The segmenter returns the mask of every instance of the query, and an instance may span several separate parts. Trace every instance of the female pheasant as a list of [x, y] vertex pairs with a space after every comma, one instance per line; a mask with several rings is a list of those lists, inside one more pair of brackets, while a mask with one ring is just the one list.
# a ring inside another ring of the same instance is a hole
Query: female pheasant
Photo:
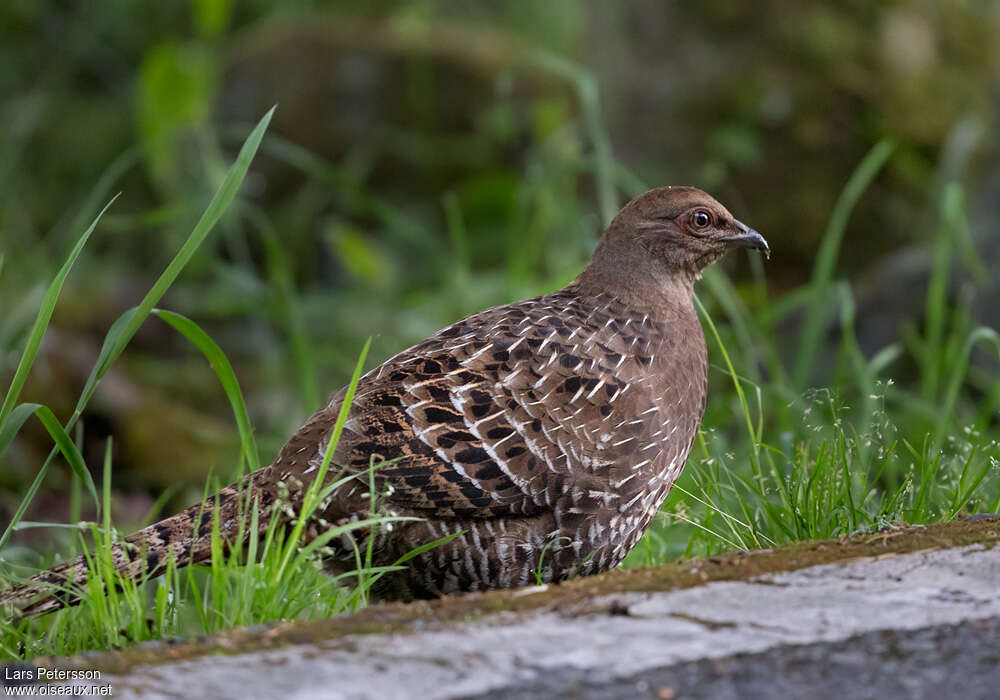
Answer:
[[[334, 491], [318, 522], [334, 525], [369, 516], [371, 478], [386, 512], [417, 518], [372, 531], [376, 565], [392, 565], [403, 554], [448, 535], [458, 536], [407, 561], [405, 570], [386, 576], [376, 594], [400, 599], [523, 585], [539, 578], [549, 583], [616, 567], [645, 531], [682, 470], [704, 410], [707, 391], [706, 346], [692, 300], [693, 286], [702, 270], [734, 246], [769, 250], [762, 236], [738, 221], [712, 197], [694, 187], [661, 187], [628, 202], [604, 232], [588, 266], [568, 286], [551, 294], [490, 309], [462, 319], [362, 376], [332, 463], [356, 477]], [[241, 501], [293, 515], [321, 462], [344, 396], [342, 389], [289, 440], [273, 463], [206, 501], [129, 536], [112, 551], [116, 568], [134, 579], [162, 572], [170, 556], [178, 566], [209, 560], [213, 519], [230, 546], [238, 545]], [[86, 560], [79, 558], [34, 576], [32, 582], [3, 592], [0, 601], [22, 616], [50, 611], [74, 601], [73, 588], [87, 579]], [[343, 570], [354, 566], [355, 544], [346, 537], [332, 541], [331, 568]]]

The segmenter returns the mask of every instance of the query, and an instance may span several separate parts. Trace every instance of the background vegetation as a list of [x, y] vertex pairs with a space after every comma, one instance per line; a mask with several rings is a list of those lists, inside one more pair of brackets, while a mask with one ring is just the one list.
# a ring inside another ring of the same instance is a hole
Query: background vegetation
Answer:
[[[124, 531], [201, 497], [209, 474], [228, 482], [244, 460], [266, 462], [297, 426], [348, 378], [368, 336], [370, 366], [466, 313], [560, 287], [579, 271], [609, 215], [628, 197], [658, 183], [702, 185], [766, 235], [775, 253], [770, 261], [737, 256], [706, 276], [698, 291], [712, 359], [709, 407], [695, 451], [657, 526], [629, 558], [631, 564], [1000, 510], [1000, 337], [998, 206], [995, 113], [1000, 8], [990, 2], [799, 2], [601, 3], [299, 2], [278, 8], [259, 1], [195, 0], [173, 4], [10, 2], [0, 12], [0, 376], [13, 379], [49, 285], [97, 213], [119, 192], [75, 260], [17, 403], [41, 403], [65, 424], [84, 395], [90, 399], [70, 435], [81, 459], [51, 464], [30, 504], [25, 498], [54, 444], [47, 425], [32, 418], [13, 434], [10, 403], [0, 415], [0, 526], [29, 506], [0, 553], [8, 576], [81, 548], [69, 529], [28, 525], [104, 521]], [[191, 624], [169, 617], [165, 601], [146, 627], [141, 611], [59, 618], [48, 639], [64, 638], [67, 624], [81, 631], [60, 651], [283, 616], [327, 614], [365, 602], [363, 592], [337, 607], [321, 579], [307, 579], [300, 607], [221, 610], [225, 589], [215, 571], [216, 588], [184, 589], [203, 604]], [[238, 195], [171, 280], [158, 277], [180, 255], [251, 127], [276, 102], [279, 106]], [[189, 336], [154, 318], [144, 321], [94, 391], [91, 378], [116, 319], [143, 300], [195, 320]], [[235, 368], [257, 446], [241, 435], [219, 372], [190, 338], [199, 331], [211, 337]], [[24, 647], [34, 628], [3, 636], [5, 652], [32, 655], [53, 647]], [[98, 514], [84, 472], [105, 486]]]

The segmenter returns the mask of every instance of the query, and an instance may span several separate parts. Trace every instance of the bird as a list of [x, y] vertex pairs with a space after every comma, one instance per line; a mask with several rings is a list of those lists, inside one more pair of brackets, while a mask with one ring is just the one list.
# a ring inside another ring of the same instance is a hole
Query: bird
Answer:
[[[375, 488], [381, 511], [397, 518], [392, 524], [352, 530], [328, 541], [324, 565], [332, 573], [352, 570], [357, 546], [371, 547], [374, 566], [392, 566], [414, 550], [419, 553], [380, 579], [373, 598], [407, 600], [560, 581], [616, 568], [645, 532], [682, 471], [705, 410], [708, 387], [707, 348], [692, 296], [703, 269], [734, 248], [756, 249], [769, 256], [770, 248], [761, 234], [739, 221], [712, 196], [692, 186], [667, 186], [653, 189], [626, 203], [603, 232], [588, 263], [575, 279], [559, 291], [491, 308], [459, 320], [365, 373], [358, 381], [327, 474], [347, 474], [325, 499], [309, 528], [314, 533], [369, 518]], [[138, 580], [164, 572], [169, 559], [178, 567], [211, 560], [213, 526], [229, 548], [243, 544], [249, 528], [241, 503], [257, 509], [262, 530], [273, 514], [292, 522], [310, 484], [316, 479], [348, 390], [336, 392], [282, 447], [273, 462], [202, 502], [124, 538], [112, 546], [112, 563], [122, 576]], [[0, 594], [0, 606], [20, 618], [45, 613], [76, 602], [89, 570], [85, 557], [61, 563]]]

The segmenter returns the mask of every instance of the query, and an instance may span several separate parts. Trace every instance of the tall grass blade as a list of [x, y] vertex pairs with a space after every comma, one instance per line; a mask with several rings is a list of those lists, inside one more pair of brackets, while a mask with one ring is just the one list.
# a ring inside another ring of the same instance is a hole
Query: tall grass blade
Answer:
[[694, 295], [693, 299], [698, 310], [708, 326], [714, 339], [722, 354], [726, 367], [738, 396], [739, 401], [746, 423], [748, 434], [752, 442], [755, 456], [759, 450], [759, 436], [756, 431], [747, 400], [741, 382], [720, 335], [713, 321], [698, 296]]
[[285, 325], [290, 340], [305, 414], [312, 414], [322, 402], [316, 370], [315, 355], [304, 316], [301, 300], [296, 290], [293, 278], [291, 262], [273, 225], [257, 208], [251, 208], [247, 211], [250, 220], [255, 223], [263, 238], [267, 253], [270, 284], [279, 306], [281, 320]]
[[96, 367], [89, 377], [74, 412], [74, 420], [78, 418], [103, 375], [120, 354], [159, 301], [176, 279], [232, 202], [245, 177], [250, 164], [257, 151], [274, 111], [273, 106], [260, 121], [248, 137], [234, 163], [200, 219], [180, 249], [128, 319], [110, 348], [104, 362]]
[[972, 331], [967, 338], [958, 361], [955, 365], [948, 383], [945, 396], [933, 441], [933, 451], [937, 450], [944, 438], [944, 433], [949, 421], [955, 420], [953, 414], [961, 386], [968, 370], [971, 352], [976, 345], [982, 343], [992, 344], [1000, 359], [1000, 333], [989, 327], [981, 326]]
[[922, 344], [922, 398], [926, 401], [932, 401], [937, 393], [940, 373], [943, 368], [942, 350], [946, 312], [947, 286], [951, 266], [955, 235], [962, 212], [962, 192], [958, 184], [953, 182], [945, 186], [938, 218], [938, 229], [933, 251], [931, 273], [926, 297], [925, 320], [925, 337]]
[[810, 377], [820, 342], [828, 303], [829, 288], [849, 217], [861, 196], [887, 161], [895, 148], [895, 143], [883, 139], [871, 149], [848, 180], [835, 205], [822, 240], [813, 271], [809, 289], [810, 299], [800, 340], [794, 374], [795, 384], [800, 389], [804, 388]]
[[299, 542], [301, 534], [313, 512], [322, 500], [321, 495], [330, 465], [349, 413], [352, 401], [362, 374], [364, 365], [371, 343], [370, 337], [363, 347], [339, 410], [334, 426], [326, 446], [323, 457], [315, 478], [309, 486], [304, 496], [298, 517], [289, 540], [289, 545], [276, 576], [279, 580], [291, 562], [295, 544]]
[[[65, 281], [68, 275], [101, 218], [118, 197], [116, 194], [104, 207], [79, 238], [64, 263], [47, 289], [13, 378], [0, 409], [0, 429], [4, 425], [20, 395], [29, 372], [33, 364]], [[4, 448], [0, 448], [1, 456]]]
[[598, 81], [594, 75], [579, 65], [557, 54], [548, 51], [536, 50], [527, 55], [529, 62], [554, 74], [569, 79], [576, 89], [583, 115], [585, 127], [594, 149], [595, 173], [601, 217], [605, 226], [610, 223], [618, 208], [616, 185], [617, 176], [615, 162], [607, 132], [604, 126], [600, 102]]
[[[80, 417], [100, 381], [151, 312], [157, 302], [161, 299], [232, 202], [260, 145], [261, 141], [274, 112], [273, 106], [259, 122], [248, 137], [234, 163], [197, 224], [178, 252], [137, 307], [125, 312], [113, 325], [106, 337], [99, 357], [87, 380], [71, 416], [65, 425], [64, 432], [68, 432]], [[40, 482], [37, 477], [28, 494], [19, 506], [17, 513], [0, 539], [0, 552], [5, 545], [13, 528], [36, 492]], [[38, 474], [43, 476], [57, 451], [52, 450]]]
[[[99, 508], [100, 502], [95, 485], [79, 450], [48, 406], [34, 403], [26, 403], [17, 406], [11, 414], [8, 422], [0, 431], [0, 455], [7, 448], [26, 420], [33, 415], [38, 418], [55, 442], [57, 450], [62, 453], [75, 476], [85, 484], [95, 503]], [[9, 531], [16, 523], [19, 518], [14, 518], [4, 534], [4, 541]]]
[[8, 444], [29, 416], [36, 415], [49, 432], [56, 444], [54, 451], [42, 466], [16, 510], [0, 538], [0, 551], [16, 529], [45, 478], [53, 455], [57, 452], [61, 452], [77, 478], [85, 484], [95, 503], [99, 507], [100, 503], [94, 482], [78, 449], [49, 408], [38, 404], [22, 404], [12, 411], [9, 422], [0, 433], [0, 454]]
[[153, 313], [173, 327], [194, 344], [206, 357], [219, 379], [228, 398], [235, 417], [240, 435], [243, 455], [251, 473], [260, 468], [259, 456], [251, 423], [241, 389], [230, 362], [223, 351], [214, 340], [192, 320], [178, 313], [154, 308]]

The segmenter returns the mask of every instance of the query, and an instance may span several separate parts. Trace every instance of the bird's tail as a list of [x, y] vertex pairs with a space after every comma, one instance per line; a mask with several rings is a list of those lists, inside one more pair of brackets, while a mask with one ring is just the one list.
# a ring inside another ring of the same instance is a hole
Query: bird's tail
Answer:
[[[264, 468], [244, 477], [242, 481], [225, 488], [209, 499], [130, 535], [111, 546], [111, 564], [123, 578], [137, 581], [163, 573], [171, 560], [177, 568], [208, 560], [211, 555], [213, 524], [217, 522], [218, 532], [227, 548], [240, 544], [248, 535], [249, 519], [243, 516], [249, 506], [268, 500], [262, 489]], [[86, 557], [80, 556], [32, 576], [28, 581], [0, 592], [0, 610], [5, 618], [18, 619], [48, 613], [79, 602], [81, 593], [86, 588], [90, 568]], [[260, 518], [260, 529], [265, 529], [268, 518]]]

